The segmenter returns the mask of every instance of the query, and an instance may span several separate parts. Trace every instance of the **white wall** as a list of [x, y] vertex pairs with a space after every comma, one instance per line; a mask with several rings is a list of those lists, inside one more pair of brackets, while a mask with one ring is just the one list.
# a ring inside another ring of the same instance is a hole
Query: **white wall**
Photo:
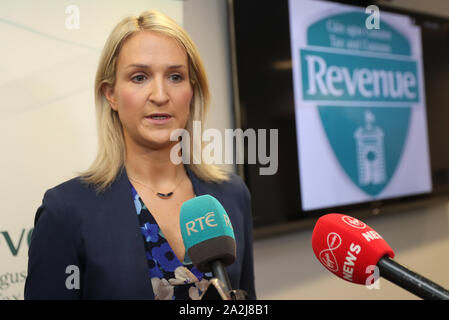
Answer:
[[445, 0], [385, 0], [378, 0], [379, 5], [390, 6], [396, 8], [413, 10], [413, 11], [445, 17], [449, 17], [449, 1]]
[[[186, 0], [184, 4], [183, 12], [184, 16], [184, 27], [191, 37], [197, 46], [204, 63], [209, 82], [211, 93], [211, 105], [206, 119], [205, 128], [214, 128], [219, 130], [224, 137], [224, 129], [235, 127], [234, 126], [232, 107], [232, 90], [230, 61], [226, 9], [226, 0]], [[222, 164], [222, 167], [226, 170], [233, 171], [235, 166]]]
[[[415, 299], [416, 297], [381, 278], [379, 290], [369, 290], [363, 286], [354, 285], [337, 278], [322, 267], [314, 256], [310, 245], [311, 229], [265, 240], [254, 241], [255, 258], [256, 288], [260, 299]], [[364, 221], [381, 234], [395, 251], [397, 261], [443, 286], [449, 289], [449, 203], [445, 203], [387, 216], [373, 217]], [[213, 103], [207, 127], [232, 128], [232, 108], [230, 64], [227, 31], [226, 0], [186, 0], [184, 8], [184, 26], [197, 44], [205, 62], [212, 88]], [[391, 5], [408, 6], [421, 11], [424, 3], [426, 12], [449, 16], [449, 8], [446, 0], [421, 1], [410, 1], [393, 1]]]

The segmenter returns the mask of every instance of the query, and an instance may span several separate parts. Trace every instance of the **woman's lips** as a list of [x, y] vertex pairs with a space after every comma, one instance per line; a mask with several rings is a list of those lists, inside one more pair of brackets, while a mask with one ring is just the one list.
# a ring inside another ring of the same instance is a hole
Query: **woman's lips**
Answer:
[[145, 118], [151, 122], [153, 124], [164, 124], [170, 121], [172, 117], [170, 115], [166, 114], [153, 114], [146, 117]]

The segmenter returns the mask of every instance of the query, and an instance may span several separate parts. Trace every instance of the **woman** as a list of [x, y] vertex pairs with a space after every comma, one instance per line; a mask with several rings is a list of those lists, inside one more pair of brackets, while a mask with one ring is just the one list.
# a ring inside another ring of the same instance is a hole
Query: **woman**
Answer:
[[[195, 46], [185, 31], [165, 15], [155, 11], [146, 11], [138, 17], [125, 18], [114, 28], [105, 45], [98, 68], [95, 83], [95, 96], [99, 137], [99, 149], [96, 159], [87, 172], [46, 192], [42, 204], [36, 214], [35, 225], [29, 250], [28, 275], [25, 286], [25, 299], [198, 299], [208, 285], [211, 274], [203, 274], [192, 265], [183, 264], [185, 251], [179, 225], [179, 214], [182, 203], [196, 196], [210, 194], [219, 200], [228, 213], [234, 229], [237, 248], [236, 261], [227, 268], [233, 289], [246, 290], [250, 299], [255, 299], [252, 244], [252, 224], [249, 192], [242, 180], [234, 174], [227, 174], [215, 166], [206, 164], [185, 164], [171, 161], [170, 153], [179, 141], [171, 141], [170, 136], [175, 129], [185, 129], [192, 134], [193, 121], [203, 121], [209, 100], [208, 84], [203, 66]], [[183, 158], [191, 154], [190, 150], [181, 150]], [[191, 140], [190, 146], [200, 142]]]

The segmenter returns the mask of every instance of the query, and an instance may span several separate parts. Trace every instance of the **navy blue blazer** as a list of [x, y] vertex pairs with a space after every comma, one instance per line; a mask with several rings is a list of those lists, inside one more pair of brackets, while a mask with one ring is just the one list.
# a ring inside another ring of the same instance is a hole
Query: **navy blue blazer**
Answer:
[[[97, 194], [93, 187], [83, 184], [79, 178], [72, 179], [48, 190], [44, 196], [42, 204], [36, 212], [34, 229], [29, 249], [28, 274], [25, 285], [24, 299], [154, 299], [145, 252], [143, 239], [126, 172], [124, 167], [112, 185], [103, 193]], [[209, 194], [218, 199], [226, 210], [234, 228], [237, 256], [235, 262], [227, 268], [233, 289], [242, 289], [247, 291], [250, 299], [256, 299], [254, 280], [250, 194], [245, 184], [239, 176], [232, 173], [230, 181], [218, 184], [205, 182], [199, 179], [186, 167], [187, 173], [191, 181], [196, 195]], [[67, 289], [66, 282], [74, 284], [73, 279], [76, 272], [71, 266], [77, 266], [80, 276], [80, 289]]]

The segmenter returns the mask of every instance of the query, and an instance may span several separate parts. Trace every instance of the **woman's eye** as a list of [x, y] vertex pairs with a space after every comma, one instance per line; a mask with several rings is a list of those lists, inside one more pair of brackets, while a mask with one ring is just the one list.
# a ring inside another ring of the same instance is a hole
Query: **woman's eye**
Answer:
[[145, 80], [145, 76], [143, 75], [137, 75], [133, 77], [132, 80], [136, 82], [143, 82]]
[[184, 79], [183, 78], [181, 75], [177, 74], [172, 74], [174, 75], [170, 75], [170, 77], [169, 77], [171, 81], [176, 82], [180, 82]]

